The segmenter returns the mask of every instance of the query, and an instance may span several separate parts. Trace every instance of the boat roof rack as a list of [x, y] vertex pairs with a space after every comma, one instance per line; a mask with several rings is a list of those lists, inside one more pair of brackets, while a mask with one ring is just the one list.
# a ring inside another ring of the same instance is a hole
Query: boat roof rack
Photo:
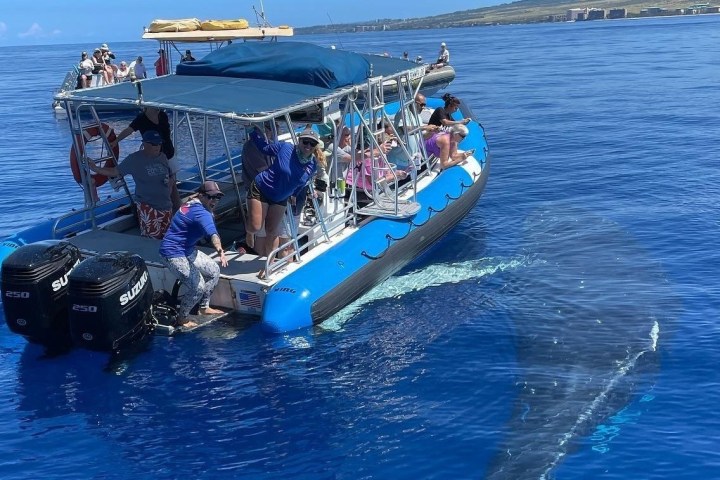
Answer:
[[290, 37], [294, 35], [293, 27], [250, 27], [245, 29], [225, 30], [197, 30], [185, 32], [159, 32], [155, 33], [147, 32], [143, 34], [142, 38], [160, 41], [191, 43], [221, 42], [238, 39], [243, 40], [257, 39], [259, 40], [271, 37]]

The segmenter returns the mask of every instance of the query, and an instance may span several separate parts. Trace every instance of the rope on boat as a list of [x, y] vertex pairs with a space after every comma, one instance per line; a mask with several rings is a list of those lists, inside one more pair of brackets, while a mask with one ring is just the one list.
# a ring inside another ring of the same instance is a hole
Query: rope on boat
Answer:
[[401, 240], [408, 236], [412, 231], [413, 230], [413, 226], [412, 222], [409, 222], [409, 229], [407, 233], [406, 234], [402, 236], [397, 238], [393, 237], [389, 234], [385, 235], [388, 240], [397, 241]]
[[365, 251], [363, 250], [361, 253], [361, 255], [371, 260], [376, 260], [382, 258], [387, 253], [387, 249], [380, 253], [379, 255], [375, 256], [369, 254]]

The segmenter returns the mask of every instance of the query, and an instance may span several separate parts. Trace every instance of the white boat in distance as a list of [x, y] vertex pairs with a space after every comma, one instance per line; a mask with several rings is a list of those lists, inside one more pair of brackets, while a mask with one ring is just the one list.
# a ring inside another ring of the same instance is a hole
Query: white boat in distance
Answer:
[[[297, 222], [289, 208], [285, 220], [291, 239], [273, 252], [275, 261], [252, 254], [232, 253], [211, 300], [214, 306], [255, 316], [268, 331], [283, 332], [309, 327], [321, 322], [403, 267], [447, 233], [477, 204], [489, 174], [489, 156], [484, 130], [475, 119], [467, 125], [469, 133], [457, 150], [465, 153], [466, 162], [441, 170], [438, 158], [427, 153], [414, 98], [426, 67], [401, 60], [334, 50], [297, 42], [234, 43], [209, 55], [204, 61], [183, 64], [175, 75], [93, 89], [64, 92], [55, 98], [62, 103], [77, 105], [68, 116], [73, 151], [79, 160], [84, 206], [6, 238], [1, 244], [3, 304], [9, 329], [41, 344], [65, 331], [74, 344], [91, 349], [113, 350], [150, 331], [172, 333], [175, 326], [162, 320], [152, 301], [152, 292], [173, 291], [176, 279], [160, 260], [158, 240], [140, 236], [133, 201], [127, 190], [114, 191], [107, 183], [98, 190], [86, 162], [107, 159], [117, 162], [118, 152], [109, 148], [114, 132], [108, 131], [95, 107], [108, 104], [159, 108], [168, 111], [175, 139], [189, 139], [195, 159], [184, 159], [178, 186], [184, 196], [192, 195], [205, 180], [215, 180], [225, 193], [214, 213], [225, 251], [232, 252], [235, 240], [244, 239], [246, 186], [241, 179], [242, 159], [240, 143], [259, 122], [270, 122], [278, 139], [296, 143], [298, 128], [340, 124], [353, 130], [351, 166], [363, 164], [366, 148], [377, 151], [370, 157], [373, 179], [387, 176], [390, 155], [406, 164], [409, 181], [403, 182], [394, 167], [391, 181], [378, 180], [363, 188], [352, 186], [348, 200], [342, 194], [337, 154], [328, 155], [329, 187], [316, 198], [309, 184], [308, 201]], [[398, 143], [393, 152], [381, 153], [379, 136], [381, 123], [391, 126]], [[397, 100], [387, 103], [383, 93], [388, 81], [398, 84]], [[96, 276], [77, 284], [73, 280], [76, 269], [94, 271]], [[468, 106], [462, 105], [458, 116], [473, 118]], [[428, 98], [428, 107], [443, 106], [442, 99]], [[372, 202], [360, 206], [357, 199], [363, 192]], [[216, 259], [215, 249], [200, 245], [201, 250]], [[208, 153], [210, 144], [219, 147], [220, 156]], [[98, 134], [85, 145], [88, 130]], [[95, 268], [84, 268], [85, 262], [96, 262]], [[268, 274], [262, 279], [256, 275], [263, 268]], [[52, 239], [60, 243], [31, 243]]]

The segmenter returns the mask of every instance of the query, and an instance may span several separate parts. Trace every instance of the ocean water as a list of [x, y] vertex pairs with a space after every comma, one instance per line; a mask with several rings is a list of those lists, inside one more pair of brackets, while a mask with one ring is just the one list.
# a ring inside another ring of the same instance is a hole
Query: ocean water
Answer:
[[[319, 327], [278, 337], [263, 334], [254, 323], [239, 319], [176, 338], [156, 338], [134, 354], [117, 359], [81, 350], [51, 359], [0, 324], [0, 477], [4, 479], [51, 478], [443, 479], [448, 478], [667, 479], [720, 478], [718, 345], [720, 201], [718, 85], [720, 15], [634, 20], [319, 36], [298, 38], [355, 50], [433, 58], [441, 41], [447, 42], [459, 76], [449, 90], [466, 100], [486, 129], [493, 161], [487, 189], [478, 206], [440, 242], [398, 274]], [[93, 45], [1, 48], [0, 74], [0, 154], [5, 171], [0, 178], [0, 235], [8, 234], [79, 205], [82, 199], [68, 168], [69, 139], [65, 120], [50, 112], [51, 96], [68, 66]], [[142, 54], [151, 65], [156, 45], [146, 42], [110, 45], [122, 60]], [[42, 58], [42, 71], [16, 77], [38, 58]]]

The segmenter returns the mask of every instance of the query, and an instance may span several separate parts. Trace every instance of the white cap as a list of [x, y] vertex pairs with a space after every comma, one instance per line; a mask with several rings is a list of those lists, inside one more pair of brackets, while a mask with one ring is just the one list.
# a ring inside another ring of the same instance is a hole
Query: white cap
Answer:
[[445, 42], [442, 42], [441, 45], [441, 47], [445, 47], [446, 46]]

